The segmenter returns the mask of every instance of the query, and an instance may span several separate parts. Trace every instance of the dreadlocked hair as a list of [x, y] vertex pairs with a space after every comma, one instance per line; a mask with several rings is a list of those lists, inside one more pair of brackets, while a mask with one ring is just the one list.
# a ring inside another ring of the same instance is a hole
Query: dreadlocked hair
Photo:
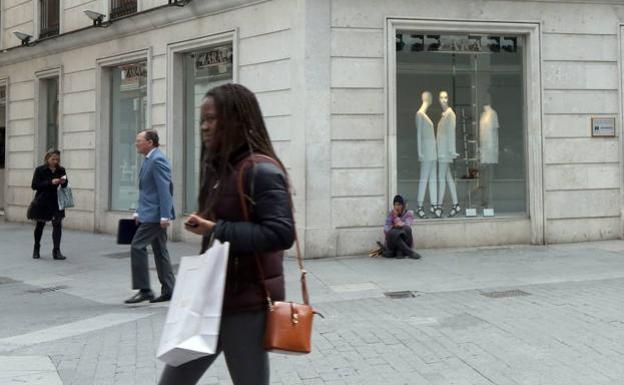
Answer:
[[244, 146], [246, 146], [250, 155], [256, 153], [271, 157], [277, 161], [285, 173], [285, 168], [275, 152], [263, 119], [259, 104], [253, 92], [241, 85], [230, 83], [213, 88], [206, 93], [204, 99], [212, 98], [216, 111], [217, 125], [215, 135], [216, 148], [210, 149], [202, 147], [202, 153], [200, 181], [200, 190], [198, 198], [199, 213], [202, 217], [214, 220], [214, 208], [221, 199], [224, 190], [226, 177], [233, 171], [232, 156]]

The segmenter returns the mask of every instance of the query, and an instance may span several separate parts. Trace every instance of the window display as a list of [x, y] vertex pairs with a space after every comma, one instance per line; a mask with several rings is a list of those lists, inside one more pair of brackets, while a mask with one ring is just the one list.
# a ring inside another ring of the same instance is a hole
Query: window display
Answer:
[[233, 81], [232, 56], [233, 52], [231, 43], [184, 54], [185, 84], [185, 115], [184, 119], [185, 147], [185, 196], [184, 209], [186, 213], [191, 213], [197, 210], [197, 194], [199, 187], [200, 169], [199, 165], [202, 148], [200, 134], [200, 109], [203, 98], [207, 91], [219, 85]]
[[471, 216], [475, 212], [482, 216], [518, 214], [526, 214], [524, 93], [523, 84], [524, 73], [523, 40], [520, 36], [496, 36], [449, 34], [445, 35], [398, 31], [397, 36], [397, 169], [398, 191], [416, 205], [415, 211], [418, 218], [450, 218], [460, 216]]
[[138, 198], [138, 175], [143, 158], [137, 152], [135, 145], [135, 139], [137, 134], [146, 128], [147, 100], [147, 62], [143, 62], [117, 66], [111, 69], [111, 205], [111, 210], [124, 210], [135, 209]]

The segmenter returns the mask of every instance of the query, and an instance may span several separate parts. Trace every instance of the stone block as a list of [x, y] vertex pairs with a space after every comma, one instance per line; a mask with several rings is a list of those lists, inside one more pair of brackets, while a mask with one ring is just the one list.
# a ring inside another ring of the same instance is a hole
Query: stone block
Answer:
[[332, 58], [331, 65], [331, 86], [335, 88], [383, 88], [385, 83], [384, 78], [386, 77], [384, 60], [381, 58], [344, 58]]
[[331, 94], [331, 114], [384, 114], [384, 109], [385, 101], [383, 89], [332, 89]]
[[63, 145], [63, 150], [82, 149], [95, 149], [95, 131], [89, 131], [87, 132], [78, 132], [74, 133], [70, 132], [65, 133], [62, 135]]
[[34, 100], [25, 100], [23, 101], [11, 102], [9, 109], [9, 120], [26, 119], [34, 117]]
[[8, 147], [9, 151], [13, 152], [18, 151], [31, 151], [34, 147], [34, 136], [16, 136], [14, 137], [8, 137]]
[[334, 141], [332, 144], [332, 167], [337, 168], [353, 168], [384, 167], [385, 163], [384, 141]]
[[332, 198], [332, 226], [337, 228], [344, 227], [355, 227], [378, 226], [383, 226], [387, 209], [385, 199], [382, 195], [378, 197], [356, 197]]
[[269, 135], [272, 141], [281, 141], [290, 140], [292, 136], [291, 133], [293, 129], [292, 120], [292, 116], [280, 116], [276, 117], [271, 117], [265, 118], [265, 124], [269, 133]]
[[16, 83], [11, 83], [9, 86], [9, 100], [12, 102], [17, 101], [30, 100], [34, 100], [34, 80], [27, 81]]
[[333, 197], [363, 196], [384, 195], [386, 191], [387, 182], [384, 168], [374, 168], [368, 169], [364, 168], [362, 169], [344, 169], [332, 170], [332, 180], [331, 184]]
[[331, 35], [331, 55], [335, 57], [355, 57], [384, 58], [384, 34], [382, 29], [353, 29], [333, 28]]
[[32, 135], [34, 132], [34, 121], [32, 117], [28, 119], [18, 120], [14, 120], [9, 122], [9, 127], [7, 131], [9, 137], [14, 135], [18, 136], [25, 135]]
[[542, 45], [542, 60], [549, 60], [584, 61], [605, 61], [618, 62], [618, 50], [612, 48], [618, 45], [617, 35], [594, 35], [549, 33], [543, 34]]
[[69, 114], [95, 112], [96, 96], [95, 90], [90, 90], [81, 92], [64, 95], [63, 103], [63, 114]]
[[547, 138], [559, 138], [584, 137], [586, 138], [591, 136], [591, 115], [575, 115], [557, 114], [553, 115], [545, 114], [543, 121], [543, 135]]
[[545, 90], [544, 93], [544, 112], [552, 114], [568, 114], [572, 113], [579, 114], [606, 114], [615, 115], [619, 112], [618, 101], [618, 91], [603, 90], [573, 91], [568, 90], [564, 91]]
[[616, 162], [611, 164], [595, 164], [573, 165], [550, 165], [545, 167], [544, 172], [544, 186], [546, 191], [561, 190], [596, 189], [620, 189], [620, 168]]
[[[292, 50], [296, 47], [293, 43], [293, 32], [290, 28], [285, 30], [278, 30], [265, 34], [246, 37], [240, 39], [238, 48], [239, 54], [239, 65], [244, 66], [252, 64], [274, 61], [280, 61], [292, 57]], [[266, 48], [271, 46], [271, 50]]]
[[254, 92], [258, 92], [290, 89], [291, 85], [291, 70], [292, 64], [290, 60], [282, 60], [284, 61], [270, 62], [244, 66], [239, 69], [239, 82], [247, 87]]
[[546, 228], [546, 239], [548, 243], [560, 243], [583, 242], [600, 240], [617, 239], [621, 239], [621, 227], [620, 218], [583, 218], [581, 219], [566, 219], [548, 220]]
[[335, 140], [369, 140], [371, 139], [384, 140], [386, 131], [385, 130], [384, 116], [382, 114], [372, 115], [338, 115], [334, 114], [331, 118], [331, 138]]
[[[13, 153], [9, 151], [6, 155], [6, 163], [7, 169], [30, 169], [34, 167], [33, 152], [17, 152]], [[40, 161], [37, 157], [37, 163]]]
[[545, 62], [543, 66], [543, 85], [545, 89], [569, 89], [573, 90], [584, 89], [599, 90], [597, 89], [612, 90], [617, 90], [619, 78], [618, 73], [618, 67], [616, 62], [558, 62]]
[[614, 138], [597, 138], [599, 139], [585, 138], [574, 139], [550, 139], [545, 141], [544, 150], [544, 164], [562, 164], [585, 163], [614, 163], [619, 162], [619, 147], [618, 140]]
[[279, 91], [264, 93], [259, 93], [256, 95], [258, 100], [264, 117], [291, 115], [292, 111], [293, 96], [291, 90], [286, 90], [284, 91]]
[[63, 90], [65, 94], [94, 90], [96, 87], [96, 71], [93, 69], [88, 69], [75, 72], [68, 73], [64, 73], [63, 78]]
[[95, 150], [80, 149], [82, 150], [69, 150], [63, 151], [63, 164], [66, 169], [95, 170]]
[[567, 191], [554, 191], [545, 193], [545, 197], [546, 219], [581, 218], [612, 217], [620, 215], [620, 191], [615, 189], [607, 190], [589, 190]]
[[80, 113], [63, 116], [63, 131], [65, 134], [70, 132], [83, 131], [95, 131], [95, 113], [91, 112], [84, 113]]

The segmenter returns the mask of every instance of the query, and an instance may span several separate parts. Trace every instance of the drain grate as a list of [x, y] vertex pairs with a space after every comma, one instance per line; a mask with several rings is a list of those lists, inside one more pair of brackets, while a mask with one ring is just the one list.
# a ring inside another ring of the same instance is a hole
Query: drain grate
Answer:
[[130, 258], [130, 251], [128, 250], [129, 251], [117, 252], [102, 254], [101, 255], [107, 258], [116, 259], [121, 259]]
[[532, 295], [528, 293], [518, 289], [514, 289], [512, 290], [500, 291], [486, 292], [482, 292], [481, 295], [490, 298], [498, 299], [499, 298], [507, 298], [523, 296], [527, 296]]
[[58, 286], [46, 287], [35, 289], [27, 290], [28, 293], [39, 294], [44, 294], [54, 292], [68, 288], [68, 286], [64, 285], [60, 285]]
[[391, 299], [398, 299], [413, 298], [417, 296], [411, 291], [396, 291], [394, 292], [384, 292], [385, 296]]
[[11, 284], [19, 282], [8, 277], [1, 277], [0, 275], [0, 285], [3, 284]]

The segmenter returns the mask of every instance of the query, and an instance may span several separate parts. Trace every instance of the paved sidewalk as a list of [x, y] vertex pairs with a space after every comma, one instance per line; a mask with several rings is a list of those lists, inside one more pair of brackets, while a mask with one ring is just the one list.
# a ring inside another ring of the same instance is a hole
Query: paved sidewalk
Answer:
[[[624, 242], [615, 241], [543, 247], [527, 246], [423, 251], [421, 261], [357, 257], [307, 261], [312, 301], [327, 318], [315, 320], [314, 352], [307, 356], [272, 355], [272, 383], [277, 384], [426, 384], [571, 385], [624, 384]], [[1, 373], [0, 384], [71, 385], [155, 384], [163, 366], [154, 358], [166, 311], [166, 305], [125, 306], [121, 302], [131, 294], [130, 286], [128, 248], [115, 245], [113, 236], [66, 231], [62, 242], [68, 261], [51, 260], [50, 229], [46, 228], [41, 260], [31, 260], [32, 226], [0, 222], [0, 309], [0, 368], [14, 368]], [[199, 384], [231, 384], [224, 361], [221, 357]], [[286, 260], [289, 298], [299, 300], [298, 274], [294, 260]], [[176, 264], [180, 256], [195, 254], [196, 244], [170, 243], [170, 251]], [[51, 361], [56, 369], [37, 364]], [[152, 269], [154, 290], [158, 279]]]

